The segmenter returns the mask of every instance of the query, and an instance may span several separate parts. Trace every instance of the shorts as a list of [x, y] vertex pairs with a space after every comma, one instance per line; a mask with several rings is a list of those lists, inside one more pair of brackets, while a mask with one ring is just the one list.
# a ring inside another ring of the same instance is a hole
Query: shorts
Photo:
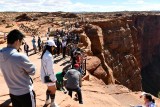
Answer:
[[57, 84], [55, 83], [44, 83], [48, 86], [55, 86]]
[[36, 107], [36, 100], [35, 96], [36, 96], [34, 91], [32, 91], [26, 94], [17, 96], [12, 94], [10, 94], [10, 96], [12, 104], [13, 107]]

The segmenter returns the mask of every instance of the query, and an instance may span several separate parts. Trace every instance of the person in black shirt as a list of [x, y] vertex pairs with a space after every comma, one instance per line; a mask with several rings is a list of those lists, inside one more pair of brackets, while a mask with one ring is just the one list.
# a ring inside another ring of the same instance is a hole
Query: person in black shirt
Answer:
[[39, 53], [41, 50], [41, 39], [42, 38], [38, 37], [38, 43]]
[[24, 46], [24, 50], [26, 53], [28, 57], [29, 48], [28, 44], [25, 42]]

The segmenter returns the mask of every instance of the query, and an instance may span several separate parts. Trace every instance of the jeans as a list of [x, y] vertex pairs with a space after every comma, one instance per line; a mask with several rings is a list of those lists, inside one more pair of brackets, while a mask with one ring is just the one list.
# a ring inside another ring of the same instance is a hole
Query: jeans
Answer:
[[68, 96], [69, 94], [72, 98], [72, 91], [77, 92], [79, 103], [80, 103], [84, 102], [82, 101], [82, 97], [81, 88], [79, 87], [75, 89], [73, 89], [67, 88], [68, 92], [69, 90]]
[[60, 46], [57, 46], [57, 53], [59, 57], [60, 51]]
[[83, 71], [81, 67], [80, 66], [78, 71], [82, 74], [80, 75], [83, 75]]
[[25, 51], [28, 57], [28, 50], [25, 50]]

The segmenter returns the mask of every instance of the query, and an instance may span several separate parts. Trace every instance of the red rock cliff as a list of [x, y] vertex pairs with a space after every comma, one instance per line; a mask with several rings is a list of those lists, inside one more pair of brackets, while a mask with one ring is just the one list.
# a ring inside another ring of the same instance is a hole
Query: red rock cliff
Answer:
[[[106, 21], [101, 21], [91, 22], [91, 24], [85, 26], [85, 34], [87, 35], [91, 42], [91, 50], [93, 53], [93, 55], [97, 56], [101, 61], [103, 68], [108, 72], [106, 68], [104, 67], [110, 68], [117, 83], [122, 84], [135, 91], [140, 90], [142, 90], [142, 82], [143, 84], [143, 89], [149, 92], [156, 91], [160, 90], [160, 86], [156, 90], [149, 90], [149, 88], [147, 88], [146, 84], [150, 83], [151, 84], [147, 87], [153, 87], [151, 83], [149, 82], [152, 82], [157, 86], [159, 82], [157, 82], [155, 77], [159, 78], [156, 76], [150, 76], [148, 77], [147, 73], [150, 75], [151, 71], [156, 74], [155, 69], [157, 70], [160, 68], [158, 64], [153, 67], [149, 67], [155, 70], [147, 71], [146, 72], [146, 67], [150, 66], [153, 61], [158, 58], [158, 57], [160, 53], [160, 35], [159, 37], [160, 31], [160, 16], [156, 15], [133, 15], [129, 17], [124, 17]], [[147, 80], [144, 78], [151, 78], [153, 80]], [[141, 71], [143, 71], [142, 74], [143, 80], [141, 77]]]

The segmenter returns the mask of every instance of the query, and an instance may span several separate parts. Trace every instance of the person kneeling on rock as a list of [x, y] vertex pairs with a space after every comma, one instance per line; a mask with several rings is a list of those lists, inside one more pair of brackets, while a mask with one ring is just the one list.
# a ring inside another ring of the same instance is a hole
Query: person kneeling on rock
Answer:
[[65, 94], [67, 93], [64, 87], [64, 82], [63, 78], [66, 73], [66, 71], [64, 71], [56, 73], [56, 77], [57, 79], [56, 84], [57, 90], [63, 91]]
[[68, 70], [65, 76], [64, 76], [67, 80], [66, 87], [69, 92], [68, 94], [72, 97], [72, 91], [73, 91], [77, 92], [78, 98], [80, 104], [83, 104], [82, 97], [81, 88], [80, 87], [82, 86], [82, 82], [81, 73], [77, 70], [79, 70], [79, 64], [75, 64], [74, 67], [74, 69], [72, 69]]

